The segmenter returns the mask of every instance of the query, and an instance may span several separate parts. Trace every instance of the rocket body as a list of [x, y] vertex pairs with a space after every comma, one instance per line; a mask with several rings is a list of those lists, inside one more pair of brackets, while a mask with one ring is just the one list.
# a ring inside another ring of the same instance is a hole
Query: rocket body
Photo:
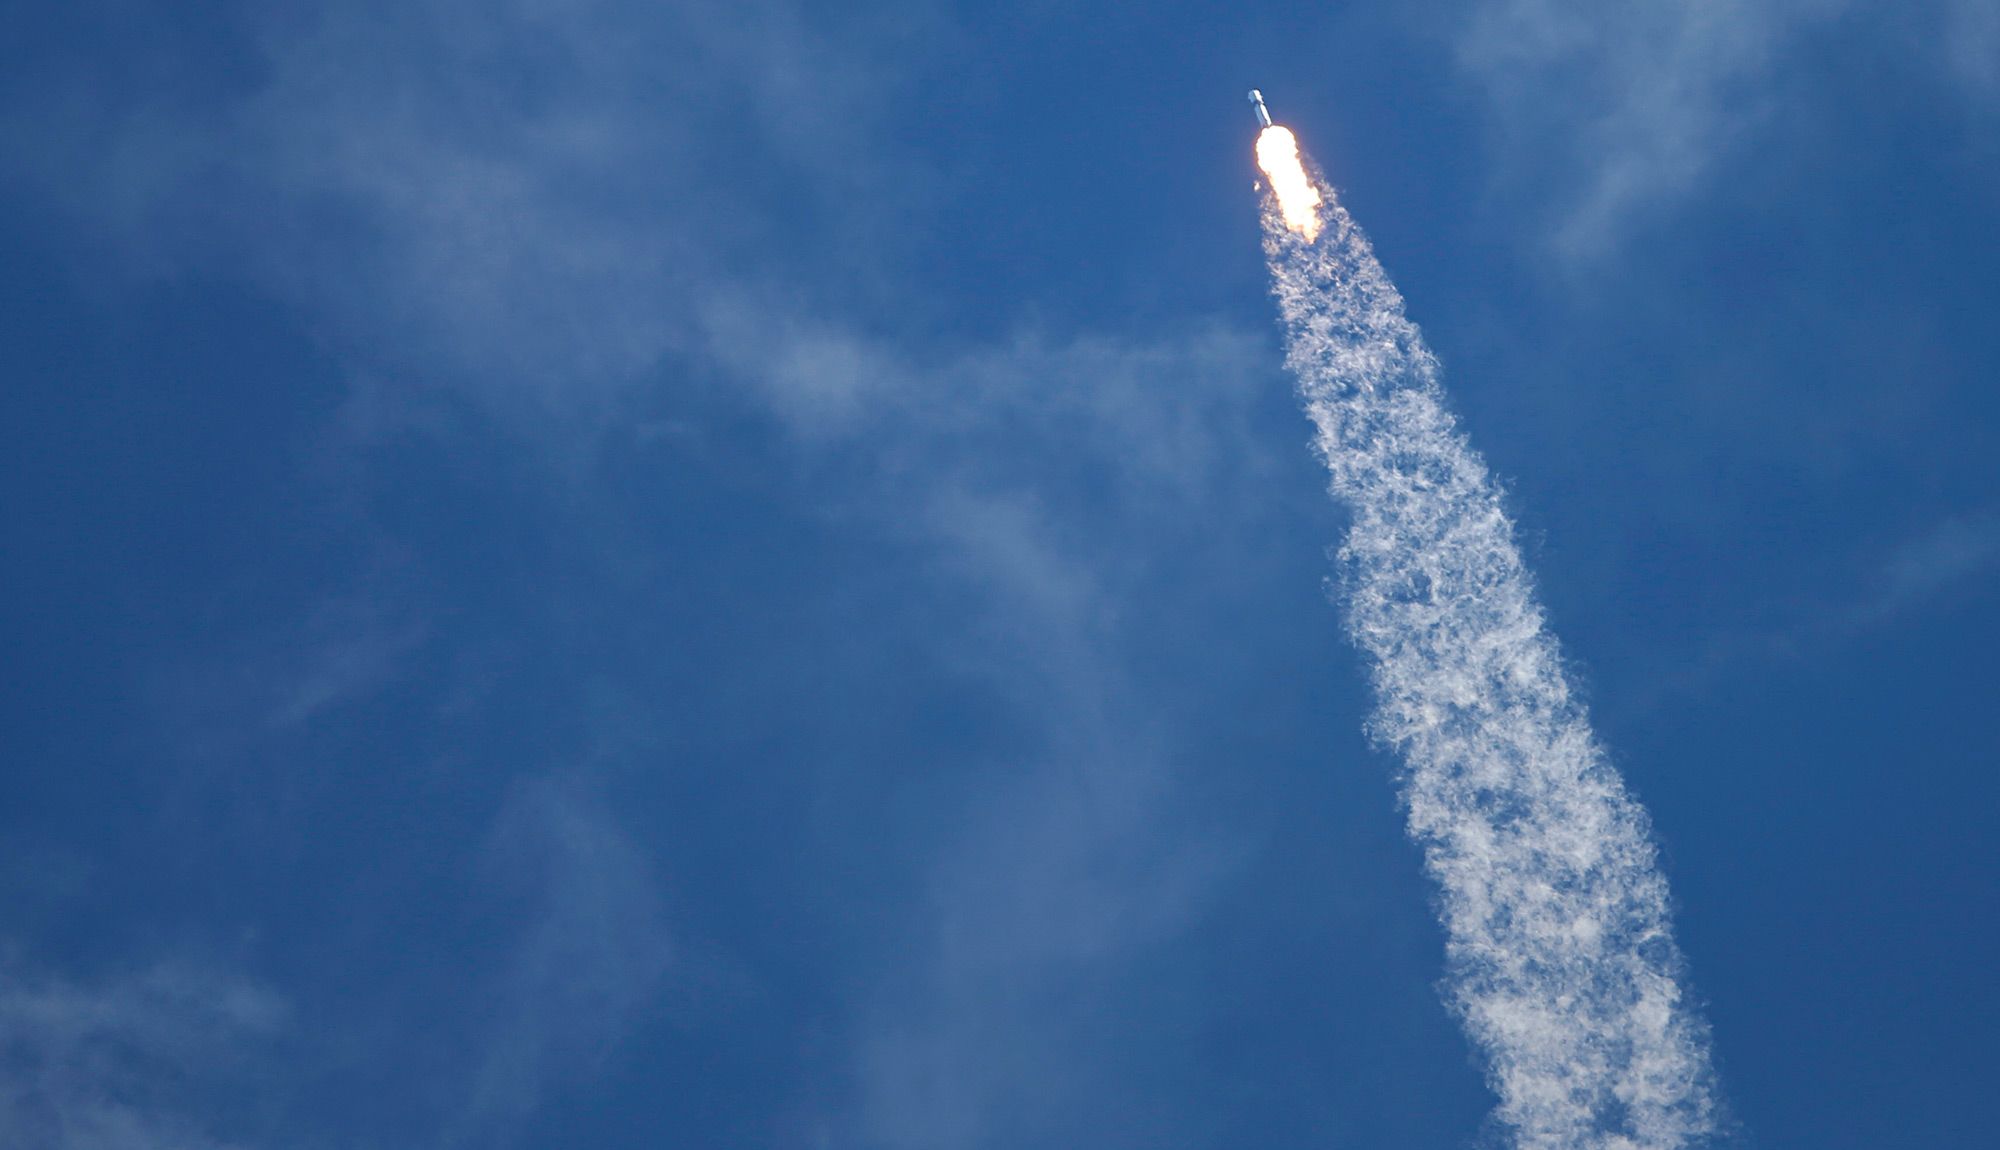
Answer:
[[1253, 105], [1253, 109], [1261, 128], [1268, 128], [1272, 126], [1272, 122], [1260, 91], [1253, 89], [1248, 94], [1248, 98]]

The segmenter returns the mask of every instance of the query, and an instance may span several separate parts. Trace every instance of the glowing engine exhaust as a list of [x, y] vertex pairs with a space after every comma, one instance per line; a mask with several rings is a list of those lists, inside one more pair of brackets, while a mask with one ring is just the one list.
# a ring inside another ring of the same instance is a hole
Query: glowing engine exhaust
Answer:
[[1267, 177], [1280, 206], [1286, 226], [1310, 243], [1316, 239], [1321, 229], [1319, 210], [1322, 200], [1321, 194], [1304, 171], [1295, 137], [1289, 129], [1273, 124], [1260, 92], [1253, 89], [1248, 94], [1262, 129], [1256, 143], [1257, 162]]

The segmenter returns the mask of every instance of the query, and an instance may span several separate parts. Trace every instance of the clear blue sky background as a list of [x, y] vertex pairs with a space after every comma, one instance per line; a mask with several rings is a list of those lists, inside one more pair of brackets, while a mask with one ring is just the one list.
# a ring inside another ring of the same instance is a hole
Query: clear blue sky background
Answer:
[[1741, 1147], [1990, 1147], [2000, 1013], [2000, 720], [1992, 653], [2000, 637], [2000, 18], [1985, 0], [1866, 4], [1827, 0], [1141, 5], [454, 0], [145, 4], [7, 4], [0, 43], [0, 651], [0, 1143], [98, 1148], [753, 1147], [907, 1150], [1466, 1146], [1489, 1136], [1480, 1070], [1435, 994], [1442, 945], [1385, 760], [1363, 739], [1364, 685], [1322, 583], [1340, 531], [1284, 374], [1257, 238], [1246, 87], [1258, 86], [1345, 193], [1435, 346], [1469, 435], [1507, 482], [1543, 593], [1617, 762], [1653, 814]]

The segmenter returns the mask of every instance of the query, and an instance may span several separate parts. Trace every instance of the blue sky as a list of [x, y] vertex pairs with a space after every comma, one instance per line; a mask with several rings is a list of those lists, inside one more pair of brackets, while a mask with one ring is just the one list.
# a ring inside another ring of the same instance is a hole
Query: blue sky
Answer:
[[0, 527], [0, 620], [11, 684], [0, 703], [0, 1143], [98, 1148], [715, 1147], [1445, 1147], [1483, 1144], [1492, 1097], [1437, 991], [1443, 943], [1385, 757], [1364, 740], [1365, 680], [1324, 585], [1342, 529], [1283, 368], [1251, 191], [1252, 84], [1341, 188], [1441, 359], [1465, 429], [1506, 484], [1540, 590], [1616, 762], [1654, 817], [1694, 991], [1708, 1013], [1735, 1146], [1984, 1146], [1999, 1024], [1994, 687], [2000, 559], [2000, 287], [2000, 22], [1977, 0], [1589, 4], [1536, 0], [1291, 7], [579, 2], [84, 3], [10, 9], [0, 56]]

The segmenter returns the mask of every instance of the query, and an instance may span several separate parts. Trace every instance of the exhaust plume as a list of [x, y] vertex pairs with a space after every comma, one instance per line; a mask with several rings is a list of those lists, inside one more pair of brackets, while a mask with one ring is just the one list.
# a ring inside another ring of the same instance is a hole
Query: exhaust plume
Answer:
[[1255, 143], [1258, 166], [1265, 173], [1280, 209], [1285, 226], [1309, 242], [1316, 240], [1321, 228], [1318, 210], [1322, 200], [1321, 193], [1304, 171], [1294, 133], [1282, 126], [1272, 125], [1263, 129]]
[[1502, 1122], [1524, 1150], [1668, 1150], [1701, 1141], [1715, 1129], [1715, 1108], [1705, 1026], [1684, 998], [1665, 888], [1644, 812], [1623, 787], [1571, 690], [1493, 479], [1446, 409], [1436, 361], [1358, 228], [1327, 186], [1306, 174], [1290, 132], [1273, 127], [1258, 139], [1257, 154], [1275, 193], [1263, 206], [1264, 242], [1294, 372], [1335, 497], [1351, 511], [1352, 524], [1338, 559], [1347, 630], [1369, 659], [1376, 702], [1369, 733], [1401, 756], [1408, 825], [1442, 894], [1439, 905], [1447, 942], [1446, 997], [1484, 1057]]

